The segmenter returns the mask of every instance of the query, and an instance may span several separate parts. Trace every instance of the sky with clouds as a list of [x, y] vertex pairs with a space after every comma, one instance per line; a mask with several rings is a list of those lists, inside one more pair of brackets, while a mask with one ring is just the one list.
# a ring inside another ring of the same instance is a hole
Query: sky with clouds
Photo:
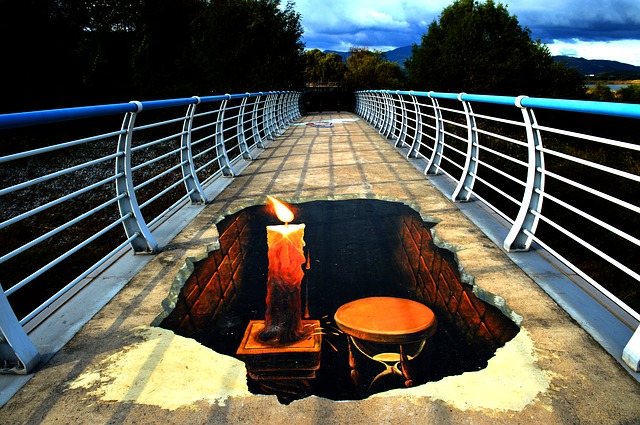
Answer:
[[[552, 54], [574, 56], [589, 59], [604, 59], [615, 60], [640, 66], [640, 0], [504, 0], [498, 1], [506, 6], [510, 14], [516, 15], [521, 26], [530, 28], [532, 39], [539, 39], [548, 45]], [[384, 50], [420, 43], [422, 34], [426, 33], [429, 24], [438, 18], [444, 8], [454, 2], [452, 0], [295, 0], [295, 9], [301, 14], [306, 48], [346, 51], [352, 46]]]

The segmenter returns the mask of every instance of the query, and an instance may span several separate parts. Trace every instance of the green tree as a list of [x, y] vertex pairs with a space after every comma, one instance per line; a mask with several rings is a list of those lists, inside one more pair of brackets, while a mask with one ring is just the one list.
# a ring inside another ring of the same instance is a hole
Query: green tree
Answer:
[[342, 82], [347, 68], [341, 56], [336, 53], [325, 53], [317, 49], [312, 49], [304, 52], [305, 76], [306, 82]]
[[371, 51], [366, 48], [351, 48], [350, 55], [347, 59], [347, 71], [345, 75], [345, 82], [348, 89], [353, 91], [363, 89], [400, 89], [404, 84], [405, 77], [402, 69], [397, 63], [386, 61], [384, 52]]
[[610, 102], [615, 100], [615, 95], [612, 91], [609, 86], [599, 83], [593, 88], [589, 89], [587, 93], [589, 98], [593, 100], [600, 101]]
[[293, 8], [293, 3], [289, 3], [282, 9], [279, 0], [212, 0], [201, 15], [194, 22], [192, 46], [196, 63], [195, 75], [205, 92], [261, 90], [269, 89], [276, 90], [301, 89], [304, 78], [303, 45], [301, 41], [302, 31], [300, 16]]
[[483, 3], [473, 0], [458, 0], [443, 10], [438, 21], [434, 21], [429, 25], [427, 33], [422, 36], [421, 44], [413, 46], [412, 57], [406, 64], [412, 89], [493, 94], [544, 96], [551, 97], [580, 97], [583, 91], [581, 78], [576, 71], [555, 63], [547, 47], [539, 41], [532, 41], [529, 28], [521, 27], [516, 17], [509, 14], [505, 6], [490, 0]]
[[631, 84], [620, 88], [617, 92], [620, 101], [626, 103], [640, 103], [640, 85], [635, 84]]

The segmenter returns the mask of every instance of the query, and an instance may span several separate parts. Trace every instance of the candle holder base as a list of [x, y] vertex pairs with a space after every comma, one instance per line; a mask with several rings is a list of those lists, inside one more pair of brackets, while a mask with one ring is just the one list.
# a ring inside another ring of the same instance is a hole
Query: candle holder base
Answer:
[[311, 377], [315, 377], [315, 371], [320, 368], [320, 350], [322, 343], [322, 335], [313, 331], [321, 326], [319, 320], [303, 320], [302, 325], [310, 329], [309, 335], [305, 338], [289, 344], [271, 345], [260, 340], [259, 335], [264, 328], [264, 320], [251, 320], [248, 325], [236, 354], [240, 360], [245, 362], [249, 373], [259, 377], [264, 376], [273, 379], [286, 379], [299, 377], [301, 373], [307, 373]]
[[298, 398], [305, 397], [310, 390], [311, 380], [315, 378], [320, 365], [322, 336], [313, 331], [320, 326], [320, 322], [316, 320], [302, 320], [303, 326], [310, 329], [309, 335], [301, 340], [292, 343], [275, 346], [262, 342], [258, 337], [264, 326], [264, 320], [252, 320], [248, 325], [241, 343], [236, 353], [237, 357], [246, 363], [248, 376], [255, 380], [262, 393], [279, 395], [290, 393], [294, 388]]

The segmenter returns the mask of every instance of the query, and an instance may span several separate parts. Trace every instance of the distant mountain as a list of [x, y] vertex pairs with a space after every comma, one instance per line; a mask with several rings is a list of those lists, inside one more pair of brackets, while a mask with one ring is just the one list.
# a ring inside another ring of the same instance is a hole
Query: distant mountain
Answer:
[[[404, 66], [405, 60], [412, 56], [412, 46], [405, 46], [390, 50], [385, 52], [387, 61], [396, 62], [402, 66]], [[325, 50], [324, 53], [336, 53], [342, 57], [344, 62], [351, 54], [350, 52], [327, 50]]]
[[[636, 66], [616, 61], [606, 60], [594, 60], [565, 56], [554, 56], [554, 60], [558, 62], [565, 62], [568, 66], [576, 68], [581, 74], [586, 76], [591, 75], [606, 74], [598, 76], [605, 77], [618, 78], [627, 76], [632, 78], [634, 74], [640, 74], [640, 66]], [[404, 46], [392, 50], [386, 51], [386, 59], [392, 62], [396, 62], [403, 67], [405, 62], [412, 54], [412, 46]], [[344, 62], [350, 56], [350, 52], [335, 51], [327, 50], [324, 53], [336, 53], [340, 55]]]
[[587, 75], [610, 74], [614, 77], [626, 74], [640, 74], [640, 67], [616, 61], [608, 60], [591, 60], [580, 58], [565, 56], [554, 56], [554, 60], [560, 62], [565, 62], [568, 66], [576, 68], [582, 75]]
[[403, 66], [406, 60], [412, 56], [412, 45], [397, 48], [386, 52], [386, 59], [392, 62], [396, 62]]

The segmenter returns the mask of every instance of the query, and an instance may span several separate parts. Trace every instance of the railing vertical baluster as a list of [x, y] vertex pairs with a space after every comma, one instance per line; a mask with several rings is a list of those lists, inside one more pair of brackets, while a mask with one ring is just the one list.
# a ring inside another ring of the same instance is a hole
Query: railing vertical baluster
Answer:
[[181, 150], [180, 152], [182, 167], [181, 166], [185, 186], [191, 200], [192, 204], [206, 204], [208, 201], [206, 196], [197, 176], [193, 156], [192, 148], [191, 144], [192, 140], [192, 129], [194, 116], [197, 106], [201, 101], [200, 97], [194, 95], [195, 103], [189, 105], [187, 111], [183, 125], [183, 130], [181, 138]]
[[248, 92], [242, 100], [238, 113], [237, 118], [237, 131], [238, 143], [242, 157], [246, 160], [253, 160], [251, 155], [246, 141], [244, 125], [245, 113], [246, 105], [250, 95]]
[[41, 360], [38, 350], [32, 342], [19, 322], [12, 309], [4, 292], [0, 286], [0, 363], [0, 372], [5, 373], [21, 374], [21, 375], [30, 373], [37, 367]]
[[623, 350], [622, 359], [630, 368], [636, 372], [640, 372], [640, 325], [635, 331], [632, 337], [628, 342]]
[[295, 119], [295, 114], [294, 103], [295, 97], [293, 92], [288, 92], [286, 96], [286, 126], [289, 126], [291, 122]]
[[253, 105], [251, 123], [252, 136], [256, 142], [256, 146], [260, 148], [264, 149], [265, 147], [259, 128], [258, 123], [258, 117], [261, 111], [264, 112], [264, 108], [260, 108], [260, 104], [263, 92], [260, 92], [256, 97]]
[[375, 97], [374, 121], [375, 122], [374, 127], [380, 132], [382, 132], [383, 125], [386, 114], [385, 115], [384, 94], [381, 92], [375, 92]]
[[266, 99], [264, 112], [265, 118], [265, 130], [266, 136], [270, 141], [275, 139], [274, 133], [275, 133], [275, 121], [274, 117], [275, 111], [274, 104], [275, 106], [275, 99], [277, 95], [272, 92], [268, 94]]
[[224, 117], [227, 103], [232, 97], [227, 93], [227, 99], [222, 100], [217, 114], [217, 118], [215, 128], [215, 145], [219, 166], [222, 173], [225, 177], [235, 177], [235, 173], [231, 165], [229, 160], [224, 138]]
[[119, 176], [115, 182], [116, 190], [116, 194], [119, 198], [118, 205], [121, 217], [126, 217], [123, 224], [127, 238], [133, 238], [130, 243], [135, 253], [156, 253], [158, 250], [158, 246], [144, 219], [138, 203], [132, 177], [131, 162], [133, 131], [136, 117], [138, 113], [142, 111], [142, 103], [134, 101], [133, 103], [137, 106], [137, 111], [126, 113], [122, 126], [124, 133], [120, 135], [118, 142], [118, 153], [122, 154], [116, 158], [115, 174]]
[[384, 125], [381, 131], [385, 138], [389, 139], [392, 133], [393, 127], [394, 129], [396, 119], [395, 114], [395, 102], [390, 92], [387, 90], [384, 95], [385, 97], [385, 116]]
[[444, 141], [444, 123], [438, 100], [429, 92], [429, 98], [431, 99], [435, 120], [435, 134], [434, 136], [435, 142], [432, 153], [425, 168], [424, 173], [426, 175], [437, 175], [440, 169], [440, 166], [443, 155]]
[[360, 106], [360, 116], [371, 125], [370, 115], [371, 116], [370, 108], [371, 106], [369, 92], [363, 92], [365, 93], [360, 93], [358, 97]]
[[284, 92], [278, 92], [277, 96], [276, 109], [275, 119], [277, 124], [276, 125], [276, 136], [280, 136], [285, 126], [284, 117], [285, 114], [284, 111], [286, 95]]
[[420, 104], [418, 101], [416, 96], [410, 91], [410, 95], [414, 106], [415, 120], [415, 132], [411, 146], [407, 155], [407, 158], [416, 158], [419, 152], [422, 140], [422, 114], [420, 108]]
[[464, 167], [459, 182], [452, 195], [452, 200], [457, 201], [469, 201], [474, 184], [477, 171], [479, 150], [478, 146], [479, 142], [475, 118], [473, 114], [472, 108], [470, 103], [462, 99], [463, 92], [458, 95], [458, 99], [463, 105], [466, 120], [467, 130], [467, 150]]
[[542, 138], [538, 129], [533, 127], [537, 125], [533, 110], [522, 106], [521, 101], [527, 96], [521, 96], [515, 99], [515, 105], [521, 109], [526, 129], [528, 152], [527, 178], [525, 182], [525, 189], [519, 211], [509, 232], [505, 239], [503, 246], [506, 251], [528, 251], [533, 239], [524, 232], [526, 231], [535, 234], [539, 219], [536, 213], [540, 213], [542, 208], [544, 186], [545, 182], [544, 173], [545, 164], [542, 149]]
[[407, 133], [407, 110], [405, 100], [399, 93], [399, 89], [396, 93], [401, 106], [400, 111], [401, 109], [401, 117], [399, 134], [396, 140], [395, 147], [404, 147]]

